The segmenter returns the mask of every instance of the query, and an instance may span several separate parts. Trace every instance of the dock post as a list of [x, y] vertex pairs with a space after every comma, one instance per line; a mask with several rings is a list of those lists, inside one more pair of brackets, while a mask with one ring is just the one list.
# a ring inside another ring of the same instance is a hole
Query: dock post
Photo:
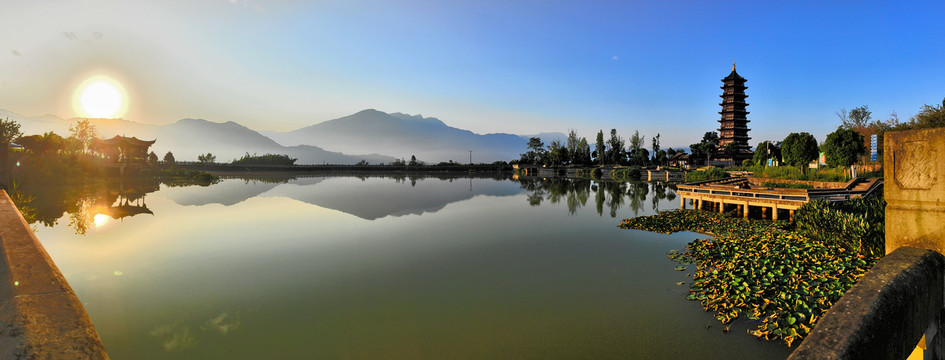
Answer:
[[776, 203], [772, 208], [772, 220], [778, 220], [778, 209]]

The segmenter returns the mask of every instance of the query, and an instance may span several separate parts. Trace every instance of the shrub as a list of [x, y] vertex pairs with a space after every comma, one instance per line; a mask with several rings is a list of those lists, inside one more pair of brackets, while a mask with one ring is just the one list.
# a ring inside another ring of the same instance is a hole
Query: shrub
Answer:
[[827, 242], [835, 242], [850, 250], [854, 250], [864, 255], [873, 256], [882, 256], [885, 251], [885, 235], [884, 228], [885, 202], [882, 197], [865, 199], [861, 198], [855, 198], [845, 202], [812, 201], [802, 206], [795, 214], [795, 223], [798, 232], [804, 234], [809, 237]]
[[815, 188], [812, 185], [804, 183], [794, 183], [774, 182], [766, 181], [761, 184], [761, 187], [782, 188], [806, 189], [811, 189]]
[[728, 173], [720, 168], [710, 167], [705, 170], [694, 171], [686, 174], [686, 182], [694, 182], [710, 180], [720, 179], [728, 177]]
[[255, 155], [249, 155], [247, 152], [242, 158], [232, 161], [232, 164], [247, 165], [293, 165], [297, 159], [291, 158], [287, 155], [266, 154], [261, 156]]

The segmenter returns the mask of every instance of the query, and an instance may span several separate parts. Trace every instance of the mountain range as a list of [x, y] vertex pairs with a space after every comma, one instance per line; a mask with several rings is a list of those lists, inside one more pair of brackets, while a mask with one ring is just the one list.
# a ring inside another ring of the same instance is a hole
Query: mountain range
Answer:
[[[474, 163], [515, 160], [525, 151], [528, 136], [499, 133], [482, 135], [449, 126], [439, 119], [399, 113], [387, 113], [370, 109], [344, 117], [319, 123], [288, 132], [256, 131], [231, 121], [221, 123], [200, 119], [183, 119], [167, 125], [145, 124], [123, 119], [89, 119], [95, 127], [99, 137], [108, 138], [118, 135], [131, 136], [147, 140], [157, 140], [151, 149], [161, 157], [170, 150], [177, 160], [192, 161], [200, 154], [213, 153], [219, 162], [227, 162], [247, 154], [285, 154], [298, 159], [297, 164], [351, 164], [364, 160], [374, 164], [391, 162], [397, 159], [409, 159], [411, 155], [429, 163], [452, 161], [462, 163], [468, 163], [471, 149]], [[51, 131], [66, 137], [70, 132], [68, 128], [81, 118], [64, 119], [50, 114], [36, 117], [28, 117], [0, 109], [0, 117], [14, 120], [21, 124], [21, 130], [25, 135], [40, 134]], [[559, 133], [545, 133], [538, 135], [547, 143], [556, 138], [562, 141], [566, 135]]]

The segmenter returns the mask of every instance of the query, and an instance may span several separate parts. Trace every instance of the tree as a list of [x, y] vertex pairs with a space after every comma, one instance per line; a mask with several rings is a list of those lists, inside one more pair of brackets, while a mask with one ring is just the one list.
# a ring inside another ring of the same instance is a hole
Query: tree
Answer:
[[22, 132], [20, 130], [20, 124], [14, 120], [12, 121], [8, 118], [5, 120], [0, 120], [0, 168], [6, 168], [8, 152], [9, 152], [9, 145], [13, 140], [22, 136]]
[[803, 171], [809, 163], [819, 157], [819, 151], [816, 139], [811, 134], [804, 132], [799, 133], [792, 133], [788, 135], [782, 143], [781, 150], [783, 161], [788, 164], [800, 167]]
[[596, 138], [595, 151], [596, 157], [601, 167], [604, 163], [606, 149], [603, 138], [603, 133], [601, 129]]
[[779, 144], [776, 144], [769, 141], [764, 141], [759, 143], [756, 147], [754, 151], [754, 155], [752, 161], [756, 165], [766, 165], [768, 159], [776, 159], [780, 160], [781, 155], [780, 146]]
[[575, 159], [578, 153], [578, 147], [580, 143], [580, 139], [575, 129], [570, 129], [568, 135], [566, 142], [566, 148], [568, 155], [568, 159], [564, 159], [565, 161], [570, 163], [574, 163], [576, 159]]
[[860, 155], [866, 152], [863, 136], [853, 129], [848, 129], [841, 126], [835, 131], [829, 134], [823, 144], [823, 148], [825, 155], [827, 164], [831, 166], [849, 166], [855, 163]]
[[560, 165], [567, 152], [567, 148], [563, 145], [557, 140], [553, 140], [548, 147], [548, 151], [546, 155], [546, 159], [545, 164], [547, 165], [556, 166]]
[[943, 99], [941, 106], [924, 105], [922, 109], [914, 116], [910, 120], [908, 124], [910, 129], [932, 128], [945, 127], [945, 99]]
[[870, 124], [871, 118], [871, 113], [868, 109], [868, 105], [864, 105], [850, 110], [845, 119], [839, 114], [846, 113], [845, 109], [841, 109], [841, 113], [838, 113], [841, 118], [842, 127], [848, 129], [852, 129], [860, 132]]
[[610, 131], [611, 136], [607, 143], [610, 147], [609, 155], [606, 157], [616, 165], [621, 164], [625, 162], [624, 143], [623, 139], [617, 133], [615, 128]]
[[147, 161], [150, 164], [156, 164], [158, 161], [158, 157], [154, 151], [151, 151], [148, 156]]
[[175, 164], [176, 162], [174, 155], [169, 151], [164, 155], [163, 160], [164, 162], [168, 164]]
[[578, 145], [578, 154], [572, 157], [574, 158], [573, 162], [579, 165], [586, 166], [591, 164], [591, 154], [590, 150], [589, 145], [586, 139], [582, 137]]
[[645, 137], [641, 136], [637, 130], [635, 130], [634, 134], [630, 137], [628, 147], [628, 151], [630, 159], [631, 165], [635, 164], [642, 165], [645, 159], [642, 155], [640, 150], [643, 149], [645, 141]]
[[[653, 161], [653, 162], [657, 163], [661, 163], [658, 158], [660, 153], [660, 134], [658, 133], [657, 135], [652, 138]], [[665, 151], [664, 154], [665, 156]]]
[[408, 165], [411, 166], [418, 166], [419, 164], [419, 162], [417, 160], [415, 155], [411, 155], [410, 161], [409, 161]]
[[85, 119], [86, 120], [80, 120], [74, 125], [70, 127], [70, 132], [72, 132], [72, 136], [80, 142], [82, 151], [87, 151], [90, 147], [92, 140], [97, 136], [95, 127], [91, 124], [89, 120]]
[[198, 155], [198, 161], [202, 163], [215, 163], [216, 159], [215, 155], [211, 154], [212, 153], [208, 153], [204, 155]]
[[545, 156], [545, 150], [544, 145], [542, 141], [539, 137], [531, 137], [527, 144], [527, 149], [529, 149], [527, 152], [521, 155], [521, 162], [525, 163], [534, 164], [542, 162]]
[[734, 142], [730, 142], [724, 147], [722, 152], [725, 155], [733, 158], [738, 155], [739, 151], [738, 145]]
[[706, 164], [708, 165], [710, 158], [718, 152], [719, 140], [718, 133], [709, 131], [705, 133], [701, 142], [690, 145], [690, 149], [693, 156], [706, 156]]
[[8, 117], [6, 120], [0, 120], [0, 145], [3, 145], [4, 149], [14, 140], [22, 136], [22, 132], [20, 130], [20, 124], [14, 120], [10, 121]]

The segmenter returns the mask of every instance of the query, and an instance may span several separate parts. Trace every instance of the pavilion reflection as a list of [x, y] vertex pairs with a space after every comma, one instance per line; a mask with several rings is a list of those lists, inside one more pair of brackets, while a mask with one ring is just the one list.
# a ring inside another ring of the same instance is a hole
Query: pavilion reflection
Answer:
[[84, 234], [89, 230], [105, 223], [104, 217], [119, 220], [143, 214], [155, 214], [147, 207], [146, 194], [160, 190], [160, 182], [152, 179], [142, 178], [113, 178], [104, 181], [76, 184], [35, 184], [25, 183], [15, 190], [23, 194], [18, 198], [29, 199], [28, 203], [16, 205], [22, 209], [29, 209], [23, 213], [28, 223], [48, 227], [55, 226], [64, 214], [68, 215], [69, 224], [77, 234]]

